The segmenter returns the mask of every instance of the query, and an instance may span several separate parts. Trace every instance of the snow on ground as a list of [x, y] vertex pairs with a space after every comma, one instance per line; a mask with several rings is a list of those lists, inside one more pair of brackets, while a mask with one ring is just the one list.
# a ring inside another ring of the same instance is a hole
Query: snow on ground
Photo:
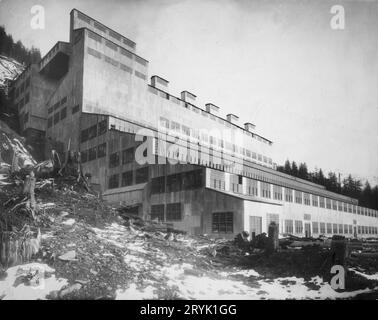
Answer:
[[[28, 264], [20, 265], [7, 269], [7, 275], [4, 280], [0, 280], [0, 296], [4, 300], [28, 300], [45, 299], [50, 292], [60, 289], [67, 284], [67, 280], [61, 278], [57, 279], [53, 273], [55, 270], [49, 267], [48, 265], [39, 263], [30, 263]], [[30, 280], [28, 286], [22, 279], [26, 278]]]
[[129, 288], [125, 290], [117, 290], [116, 295], [117, 293], [116, 300], [136, 300], [149, 299], [153, 299], [157, 297], [154, 293], [154, 288], [150, 286], [147, 287], [143, 289], [137, 289], [135, 284], [131, 284]]
[[68, 219], [62, 222], [62, 224], [69, 226], [71, 226], [75, 223], [75, 219], [69, 218], [71, 219]]
[[[139, 287], [133, 283], [130, 287], [117, 290], [117, 299], [159, 299], [158, 291], [163, 287], [175, 293], [177, 297], [185, 299], [241, 299], [245, 300], [268, 299], [327, 299], [348, 298], [371, 291], [370, 289], [359, 290], [351, 292], [335, 292], [328, 283], [324, 283], [320, 277], [315, 277], [307, 282], [302, 278], [292, 277], [269, 279], [265, 279], [258, 273], [251, 269], [240, 269], [224, 270], [214, 275], [198, 272], [197, 267], [188, 263], [170, 264], [165, 253], [158, 249], [153, 247], [146, 249], [144, 240], [129, 239], [130, 230], [116, 222], [102, 229], [93, 228], [99, 238], [120, 247], [127, 249], [127, 253], [124, 258], [129, 267], [137, 272], [150, 272], [153, 280], [149, 280], [147, 287]], [[153, 251], [155, 259], [163, 263], [163, 267], [150, 258]], [[190, 245], [193, 243], [189, 242], [184, 245]], [[131, 233], [139, 232], [135, 230]]]
[[357, 274], [362, 276], [369, 280], [378, 280], [378, 273], [371, 275], [366, 274], [358, 271], [353, 268], [350, 269]]

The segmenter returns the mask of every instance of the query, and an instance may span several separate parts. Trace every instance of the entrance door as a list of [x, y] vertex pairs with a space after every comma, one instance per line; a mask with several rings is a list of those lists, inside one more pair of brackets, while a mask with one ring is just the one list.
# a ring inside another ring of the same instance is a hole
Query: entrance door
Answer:
[[262, 233], [262, 217], [256, 216], [249, 216], [249, 230], [251, 238], [253, 234], [253, 232], [255, 236]]
[[304, 224], [305, 226], [305, 235], [306, 237], [310, 237], [311, 235], [311, 223], [306, 223]]

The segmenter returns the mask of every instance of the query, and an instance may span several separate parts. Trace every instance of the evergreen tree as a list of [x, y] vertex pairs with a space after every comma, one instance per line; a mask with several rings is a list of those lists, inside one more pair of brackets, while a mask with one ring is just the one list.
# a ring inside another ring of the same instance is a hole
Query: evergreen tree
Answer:
[[298, 177], [303, 178], [301, 179], [306, 179], [307, 181], [308, 177], [308, 171], [306, 163], [300, 163], [298, 171]]
[[291, 174], [292, 173], [290, 161], [288, 160], [286, 160], [284, 166], [284, 172], [288, 174]]

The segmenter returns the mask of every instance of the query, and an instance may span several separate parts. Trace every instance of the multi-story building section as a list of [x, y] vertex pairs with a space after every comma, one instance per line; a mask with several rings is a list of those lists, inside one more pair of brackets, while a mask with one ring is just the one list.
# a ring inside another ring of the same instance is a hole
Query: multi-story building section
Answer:
[[36, 133], [56, 143], [62, 153], [68, 149], [80, 152], [83, 169], [93, 186], [98, 189], [107, 201], [126, 204], [130, 211], [145, 217], [170, 222], [174, 227], [190, 233], [229, 237], [244, 230], [258, 234], [267, 231], [268, 224], [273, 221], [279, 224], [280, 233], [315, 236], [340, 234], [349, 237], [378, 237], [378, 211], [358, 206], [357, 200], [328, 191], [322, 186], [278, 172], [272, 159], [273, 142], [258, 134], [255, 125], [248, 122], [240, 126], [238, 116], [229, 113], [225, 119], [219, 115], [219, 107], [210, 102], [203, 107], [196, 105], [196, 95], [185, 90], [178, 97], [169, 93], [167, 80], [157, 76], [148, 77], [148, 61], [136, 54], [136, 43], [75, 9], [71, 11], [70, 30], [70, 43], [58, 42], [38, 64], [30, 66], [14, 83], [15, 104], [19, 111], [22, 129], [27, 137]]

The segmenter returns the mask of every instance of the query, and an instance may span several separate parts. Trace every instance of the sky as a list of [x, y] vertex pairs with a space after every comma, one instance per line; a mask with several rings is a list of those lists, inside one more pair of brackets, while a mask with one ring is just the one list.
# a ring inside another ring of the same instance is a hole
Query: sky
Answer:
[[[149, 61], [149, 76], [156, 74], [170, 81], [169, 92], [177, 96], [185, 89], [197, 95], [198, 106], [202, 107], [209, 102], [219, 105], [222, 117], [231, 112], [240, 117], [240, 124], [251, 122], [256, 125], [256, 132], [273, 141], [273, 161], [282, 165], [286, 159], [307, 163], [309, 169], [322, 168], [325, 172], [334, 171], [344, 177], [349, 174], [378, 185], [378, 0], [351, 1], [305, 0], [268, 1], [246, 0], [79, 0], [0, 0], [0, 22], [15, 39], [20, 40], [27, 46], [36, 46], [45, 54], [58, 40], [69, 41], [69, 13], [72, 8], [77, 8], [137, 43], [136, 53]], [[30, 9], [35, 5], [42, 5], [45, 11], [45, 29], [32, 29], [30, 23], [33, 15]], [[333, 5], [342, 5], [345, 13], [344, 29], [332, 29], [330, 21], [335, 14], [330, 12]]]

